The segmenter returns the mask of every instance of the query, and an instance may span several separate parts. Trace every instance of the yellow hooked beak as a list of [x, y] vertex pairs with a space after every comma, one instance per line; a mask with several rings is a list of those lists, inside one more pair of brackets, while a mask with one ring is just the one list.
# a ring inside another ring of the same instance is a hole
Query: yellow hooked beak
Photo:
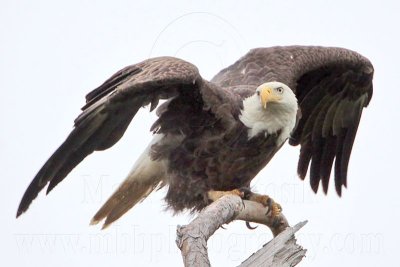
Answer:
[[276, 95], [272, 88], [268, 87], [265, 87], [261, 89], [260, 92], [261, 103], [263, 108], [266, 109], [267, 103], [270, 102], [276, 102], [280, 100], [281, 98], [281, 96]]

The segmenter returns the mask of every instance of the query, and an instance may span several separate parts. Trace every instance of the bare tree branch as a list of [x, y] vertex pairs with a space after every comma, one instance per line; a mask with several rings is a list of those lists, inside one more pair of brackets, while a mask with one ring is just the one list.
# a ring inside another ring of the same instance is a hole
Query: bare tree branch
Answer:
[[304, 221], [297, 224], [293, 227], [288, 227], [281, 233], [248, 258], [240, 265], [237, 267], [265, 266], [278, 267], [289, 267], [297, 265], [302, 259], [306, 253], [306, 249], [304, 249], [296, 243], [296, 240], [293, 234], [305, 225], [308, 221]]
[[[274, 218], [267, 216], [269, 209], [261, 204], [252, 201], [242, 200], [239, 196], [233, 195], [226, 195], [214, 202], [203, 210], [191, 223], [185, 226], [177, 226], [177, 237], [176, 242], [181, 252], [185, 266], [210, 266], [207, 250], [207, 241], [219, 227], [234, 220], [241, 220], [263, 224], [268, 226], [276, 237], [272, 240], [281, 240], [279, 244], [284, 245], [294, 233], [285, 231], [287, 238], [281, 238], [278, 234], [288, 227], [288, 223], [284, 215], [282, 214]], [[258, 265], [244, 265], [247, 266], [260, 266]], [[267, 266], [278, 266], [276, 265], [264, 265]], [[274, 251], [279, 252], [276, 247]]]

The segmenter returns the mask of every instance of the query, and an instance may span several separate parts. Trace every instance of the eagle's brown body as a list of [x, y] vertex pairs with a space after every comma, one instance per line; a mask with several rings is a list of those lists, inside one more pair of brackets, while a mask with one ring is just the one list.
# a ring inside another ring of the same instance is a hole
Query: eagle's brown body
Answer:
[[[278, 149], [276, 145], [276, 136], [270, 136], [266, 137], [262, 134], [249, 140], [246, 128], [242, 125], [232, 129], [227, 132], [220, 132], [218, 138], [206, 139], [209, 135], [208, 131], [196, 133], [191, 137], [185, 139], [176, 147], [159, 157], [168, 160], [168, 168], [167, 183], [169, 187], [166, 197], [167, 202], [173, 209], [177, 211], [185, 209], [202, 209], [208, 202], [206, 194], [209, 190], [227, 191], [243, 187], [249, 187], [251, 181], [256, 175], [269, 161]], [[158, 150], [155, 146], [156, 154]]]

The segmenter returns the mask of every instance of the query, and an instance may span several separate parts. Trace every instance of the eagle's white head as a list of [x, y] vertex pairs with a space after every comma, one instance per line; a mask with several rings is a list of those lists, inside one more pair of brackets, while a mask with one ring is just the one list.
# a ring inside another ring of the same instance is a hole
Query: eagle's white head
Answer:
[[291, 89], [286, 85], [280, 82], [269, 82], [261, 85], [256, 89], [256, 93], [243, 101], [243, 109], [239, 119], [249, 128], [248, 134], [249, 139], [263, 132], [267, 135], [270, 134], [274, 134], [280, 131], [281, 133], [277, 141], [278, 145], [279, 145], [287, 139], [295, 126], [298, 107], [297, 98]]

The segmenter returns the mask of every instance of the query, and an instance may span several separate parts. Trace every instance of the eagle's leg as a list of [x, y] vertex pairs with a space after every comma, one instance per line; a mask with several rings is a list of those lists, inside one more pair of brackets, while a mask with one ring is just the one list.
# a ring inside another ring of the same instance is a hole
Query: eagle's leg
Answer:
[[207, 195], [208, 197], [211, 201], [215, 201], [222, 197], [226, 195], [236, 195], [243, 199], [245, 193], [242, 191], [238, 189], [233, 189], [235, 190], [227, 191], [218, 191], [212, 190], [208, 191]]
[[270, 197], [267, 195], [263, 195], [252, 192], [250, 189], [246, 188], [241, 188], [240, 191], [244, 193], [244, 197], [243, 199], [251, 201], [257, 202], [268, 208], [267, 216], [268, 215], [272, 216], [270, 217], [275, 217], [281, 214], [282, 208], [280, 204], [276, 202]]
[[218, 191], [212, 190], [208, 191], [207, 195], [208, 197], [211, 201], [215, 201], [222, 197], [222, 196], [229, 195], [236, 195], [240, 197], [245, 200], [253, 201], [261, 204], [266, 207], [268, 207], [268, 211], [267, 215], [270, 215], [271, 217], [275, 217], [279, 215], [281, 213], [282, 209], [281, 205], [273, 200], [272, 198], [267, 195], [263, 195], [256, 193], [252, 192], [249, 188], [244, 187], [243, 188], [231, 190], [232, 191]]

